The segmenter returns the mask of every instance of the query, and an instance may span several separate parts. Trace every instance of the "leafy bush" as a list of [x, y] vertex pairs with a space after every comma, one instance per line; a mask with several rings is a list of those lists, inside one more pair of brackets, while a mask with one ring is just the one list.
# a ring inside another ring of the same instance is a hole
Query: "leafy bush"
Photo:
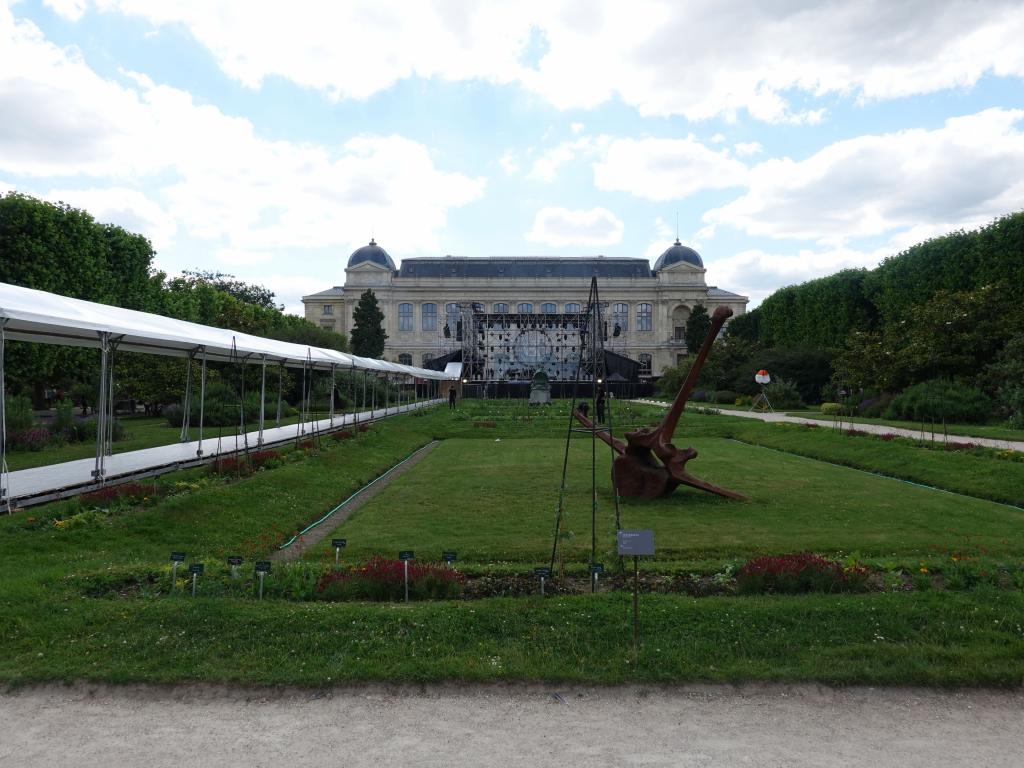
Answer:
[[10, 396], [5, 399], [6, 428], [12, 433], [31, 429], [34, 424], [34, 413], [30, 398], [23, 396]]
[[52, 435], [48, 430], [42, 427], [31, 428], [9, 433], [9, 440], [12, 447], [18, 449], [30, 451], [41, 451], [52, 442]]
[[[95, 417], [91, 417], [77, 423], [75, 428], [78, 435], [78, 439], [82, 441], [92, 440], [96, 439], [97, 422]], [[112, 428], [112, 440], [116, 442], [124, 438], [124, 427], [122, 422], [115, 419]]]
[[699, 389], [694, 391], [689, 398], [689, 402], [707, 402], [709, 398], [709, 393], [705, 390]]
[[785, 593], [854, 591], [865, 589], [868, 572], [867, 568], [858, 564], [852, 564], [845, 567], [841, 564], [808, 552], [777, 556], [760, 556], [749, 561], [736, 573], [737, 588], [743, 594], [755, 594], [769, 592]]
[[893, 399], [885, 413], [885, 418], [918, 421], [944, 421], [954, 423], [984, 423], [992, 413], [994, 407], [992, 401], [978, 389], [946, 379], [936, 379], [912, 386]]
[[823, 402], [820, 407], [820, 411], [822, 415], [835, 416], [841, 415], [843, 412], [843, 408], [841, 404], [833, 402]]
[[766, 386], [765, 393], [774, 409], [781, 410], [796, 408], [802, 405], [801, 395], [795, 384], [791, 381], [784, 379], [777, 379]]
[[[212, 383], [207, 386], [203, 408], [203, 426], [220, 427], [237, 427], [240, 423], [239, 399], [237, 390], [223, 383]], [[260, 395], [258, 391], [247, 393], [244, 403], [245, 424], [255, 426], [258, 422], [260, 410]], [[170, 426], [180, 428], [184, 419], [184, 405], [175, 403], [165, 406], [162, 411]], [[277, 399], [268, 393], [264, 414], [265, 422], [269, 423], [275, 420], [277, 415]], [[200, 416], [199, 395], [196, 391], [190, 410], [190, 425], [198, 427]], [[282, 418], [295, 415], [297, 410], [286, 402], [282, 401]]]
[[67, 440], [72, 441], [80, 439], [77, 431], [73, 413], [73, 406], [71, 402], [67, 400], [61, 400], [56, 405], [55, 409], [56, 413], [52, 428], [53, 433], [62, 437]]
[[[360, 567], [346, 571], [333, 571], [323, 576], [317, 586], [317, 596], [324, 600], [354, 600], [395, 601], [404, 599], [404, 566], [402, 561], [375, 556]], [[409, 562], [409, 599], [455, 599], [461, 596], [465, 578], [462, 574], [448, 567], [437, 564]]]
[[727, 404], [731, 405], [734, 404], [738, 396], [736, 392], [728, 390], [719, 390], [715, 395], [714, 402], [721, 404]]

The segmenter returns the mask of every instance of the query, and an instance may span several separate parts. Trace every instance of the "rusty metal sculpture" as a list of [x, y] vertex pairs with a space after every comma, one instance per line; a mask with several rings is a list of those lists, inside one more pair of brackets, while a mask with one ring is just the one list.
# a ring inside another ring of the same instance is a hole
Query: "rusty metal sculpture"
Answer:
[[[620, 495], [628, 497], [658, 498], [670, 495], [678, 485], [683, 484], [733, 499], [748, 500], [744, 495], [714, 485], [687, 472], [684, 465], [698, 456], [697, 451], [691, 447], [680, 449], [670, 443], [677, 424], [717, 335], [732, 312], [728, 307], [719, 306], [713, 314], [709, 332], [688, 374], [668, 411], [656, 427], [643, 427], [626, 433], [626, 443], [610, 436], [606, 431], [597, 430], [597, 436], [612, 447], [617, 455], [614, 461], [614, 477]], [[574, 418], [590, 430], [594, 428], [593, 421], [577, 410]]]

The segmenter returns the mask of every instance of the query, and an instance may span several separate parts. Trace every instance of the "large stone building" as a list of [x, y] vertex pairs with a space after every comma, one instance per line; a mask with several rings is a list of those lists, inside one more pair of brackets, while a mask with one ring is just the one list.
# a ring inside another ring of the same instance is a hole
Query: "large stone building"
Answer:
[[619, 336], [609, 336], [607, 347], [640, 363], [641, 376], [657, 375], [687, 354], [683, 331], [692, 307], [701, 303], [711, 311], [720, 304], [731, 307], [735, 316], [746, 311], [747, 297], [706, 285], [704, 265], [699, 253], [677, 241], [660, 256], [652, 268], [645, 258], [579, 257], [453, 257], [405, 258], [398, 268], [388, 253], [371, 239], [370, 244], [354, 251], [347, 262], [345, 284], [303, 297], [306, 319], [325, 328], [348, 334], [353, 326], [353, 312], [361, 294], [372, 289], [384, 314], [387, 337], [384, 357], [401, 363], [419, 365], [450, 351], [459, 309], [473, 303], [478, 311], [495, 314], [514, 313], [519, 315], [573, 313], [585, 308], [592, 276], [597, 276], [601, 301], [607, 305], [608, 320], [621, 330]]

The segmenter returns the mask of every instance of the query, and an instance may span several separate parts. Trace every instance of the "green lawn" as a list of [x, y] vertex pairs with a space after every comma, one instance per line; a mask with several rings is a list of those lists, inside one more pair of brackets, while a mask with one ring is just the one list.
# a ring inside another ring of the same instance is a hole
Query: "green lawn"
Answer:
[[[923, 426], [924, 431], [942, 434], [944, 430], [951, 436], [980, 437], [1001, 440], [1024, 442], [1024, 430], [1014, 429], [1001, 425], [979, 425], [947, 424], [925, 422]], [[845, 424], [873, 424], [922, 432], [922, 422], [844, 416], [841, 421]], [[833, 417], [824, 415], [818, 410], [787, 411], [787, 415], [817, 420], [829, 425], [833, 424]]]
[[[443, 408], [386, 420], [356, 441], [345, 441], [235, 482], [202, 479], [203, 470], [162, 478], [159, 485], [196, 481], [192, 492], [62, 530], [46, 522], [81, 510], [73, 500], [23, 511], [0, 520], [0, 680], [15, 684], [49, 680], [164, 681], [192, 680], [321, 685], [357, 680], [572, 680], [586, 682], [713, 680], [815, 680], [833, 683], [960, 685], [1020, 685], [1024, 672], [1024, 596], [1019, 589], [786, 596], [692, 598], [676, 595], [644, 595], [641, 601], [643, 648], [636, 664], [630, 659], [628, 595], [618, 593], [551, 598], [527, 597], [409, 604], [339, 604], [166, 594], [166, 590], [86, 598], [81, 584], [130, 571], [154, 571], [163, 585], [171, 549], [212, 564], [237, 551], [250, 560], [270, 554], [277, 540], [323, 515], [341, 500], [433, 438], [443, 438], [442, 445], [337, 529], [350, 540], [347, 561], [411, 547], [422, 561], [454, 548], [466, 570], [494, 568], [526, 573], [549, 556], [568, 415], [564, 402], [538, 412], [517, 403], [463, 402], [454, 415]], [[983, 455], [935, 451], [815, 430], [775, 427], [731, 417], [684, 415], [675, 443], [696, 445], [701, 455], [688, 465], [695, 474], [752, 496], [750, 503], [728, 501], [685, 488], [659, 501], [623, 500], [622, 525], [654, 528], [659, 556], [645, 568], [713, 570], [755, 554], [811, 549], [828, 554], [859, 552], [867, 561], [941, 562], [961, 550], [1020, 569], [1024, 512], [977, 498], [952, 495], [734, 441], [759, 442], [781, 450], [864, 464], [925, 483], [932, 476], [1000, 495], [1017, 480], [1024, 465]], [[564, 554], [580, 564], [588, 555], [590, 531], [589, 441], [578, 434], [573, 440]], [[608, 449], [599, 447], [599, 511], [602, 558], [610, 558], [613, 508], [607, 473]], [[653, 422], [663, 411], [615, 404], [619, 424]], [[301, 562], [293, 568], [277, 563], [271, 578], [280, 585], [312, 567]]]

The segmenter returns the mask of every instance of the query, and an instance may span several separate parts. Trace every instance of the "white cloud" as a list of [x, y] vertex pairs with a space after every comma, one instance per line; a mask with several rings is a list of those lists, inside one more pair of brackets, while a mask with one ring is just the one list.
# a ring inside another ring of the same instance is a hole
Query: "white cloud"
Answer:
[[750, 170], [747, 192], [739, 198], [704, 215], [705, 223], [734, 226], [754, 235], [808, 239], [836, 243], [858, 237], [885, 235], [912, 227], [924, 227], [931, 231], [979, 225], [998, 215], [1024, 206], [1024, 134], [1019, 129], [1024, 110], [989, 109], [975, 115], [948, 119], [942, 128], [931, 130], [906, 130], [888, 134], [864, 136], [831, 144], [805, 160], [770, 159]]
[[[823, 109], [793, 109], [791, 95], [853, 95], [863, 100], [888, 99], [970, 86], [985, 74], [1024, 76], [1024, 6], [1014, 0], [963, 2], [926, 0], [842, 2], [751, 3], [746, 0], [680, 3], [673, 0], [602, 1], [525, 0], [515, 3], [409, 3], [399, 0], [336, 4], [325, 0], [295, 0], [284, 14], [277, 5], [215, 1], [159, 3], [136, 0], [95, 0], [100, 7], [142, 17], [157, 25], [180, 23], [209, 50], [227, 74], [249, 87], [257, 87], [267, 78], [276, 75], [335, 97], [364, 99], [410, 76], [520, 84], [562, 109], [591, 108], [617, 97], [646, 115], [683, 115], [694, 121], [721, 115], [732, 120], [742, 109], [761, 121], [815, 122], [824, 118]], [[537, 37], [544, 39], [545, 49], [537, 62], [523, 55]]]
[[592, 246], [613, 245], [621, 242], [624, 230], [624, 223], [610, 211], [601, 207], [585, 210], [570, 210], [559, 207], [545, 207], [537, 212], [531, 231], [525, 234], [527, 240], [556, 247], [575, 245]]
[[534, 161], [528, 174], [530, 178], [550, 183], [554, 181], [561, 167], [570, 162], [582, 154], [592, 154], [600, 152], [606, 148], [611, 140], [609, 136], [600, 136], [594, 137], [582, 136], [578, 139], [568, 142], [563, 142], [544, 152]]
[[627, 192], [635, 196], [656, 201], [679, 199], [701, 190], [727, 188], [743, 184], [748, 170], [743, 163], [728, 157], [727, 150], [713, 151], [690, 136], [684, 139], [647, 138], [643, 139], [617, 139], [610, 142], [605, 155], [594, 167], [595, 184], [601, 190]]
[[655, 218], [654, 227], [654, 237], [648, 245], [644, 254], [652, 262], [660, 256], [672, 243], [675, 236], [675, 232], [661, 216]]
[[86, 0], [44, 0], [44, 4], [52, 10], [58, 15], [70, 21], [78, 21], [85, 12], [87, 4]]
[[582, 122], [573, 122], [570, 126], [571, 131], [575, 135], [580, 134], [584, 130], [585, 126]]
[[859, 251], [855, 249], [839, 248], [820, 250], [803, 249], [795, 253], [779, 254], [756, 249], [743, 251], [728, 257], [705, 261], [707, 282], [747, 296], [751, 299], [750, 308], [754, 307], [781, 286], [794, 284], [832, 274], [846, 268], [873, 267], [894, 250], [888, 247], [872, 251]]
[[[227, 115], [214, 106], [198, 104], [188, 92], [154, 83], [142, 75], [125, 73], [120, 81], [101, 77], [73, 50], [50, 44], [33, 23], [14, 20], [9, 7], [0, 2], [0, 113], [19, 117], [0, 121], [0, 173], [34, 179], [35, 192], [87, 209], [101, 220], [110, 220], [148, 236], [161, 251], [161, 264], [170, 271], [195, 265], [205, 252], [240, 261], [243, 253], [293, 259], [305, 250], [324, 258], [325, 249], [337, 249], [344, 255], [373, 231], [397, 254], [437, 250], [449, 210], [480, 198], [486, 181], [438, 168], [427, 146], [400, 136], [354, 136], [338, 146], [263, 139], [247, 119]], [[191, 252], [167, 253], [167, 244], [188, 238]], [[314, 273], [318, 266], [307, 260], [303, 268]], [[256, 256], [247, 263], [267, 261]]]
[[726, 138], [724, 134], [717, 132], [709, 139], [712, 144], [720, 144], [725, 142]]
[[498, 162], [507, 175], [513, 175], [519, 171], [520, 167], [517, 159], [514, 150], [508, 149], [502, 155]]
[[760, 153], [763, 151], [763, 147], [758, 141], [753, 141], [751, 142], [739, 142], [734, 145], [734, 150], [737, 155], [742, 157], [755, 155]]

